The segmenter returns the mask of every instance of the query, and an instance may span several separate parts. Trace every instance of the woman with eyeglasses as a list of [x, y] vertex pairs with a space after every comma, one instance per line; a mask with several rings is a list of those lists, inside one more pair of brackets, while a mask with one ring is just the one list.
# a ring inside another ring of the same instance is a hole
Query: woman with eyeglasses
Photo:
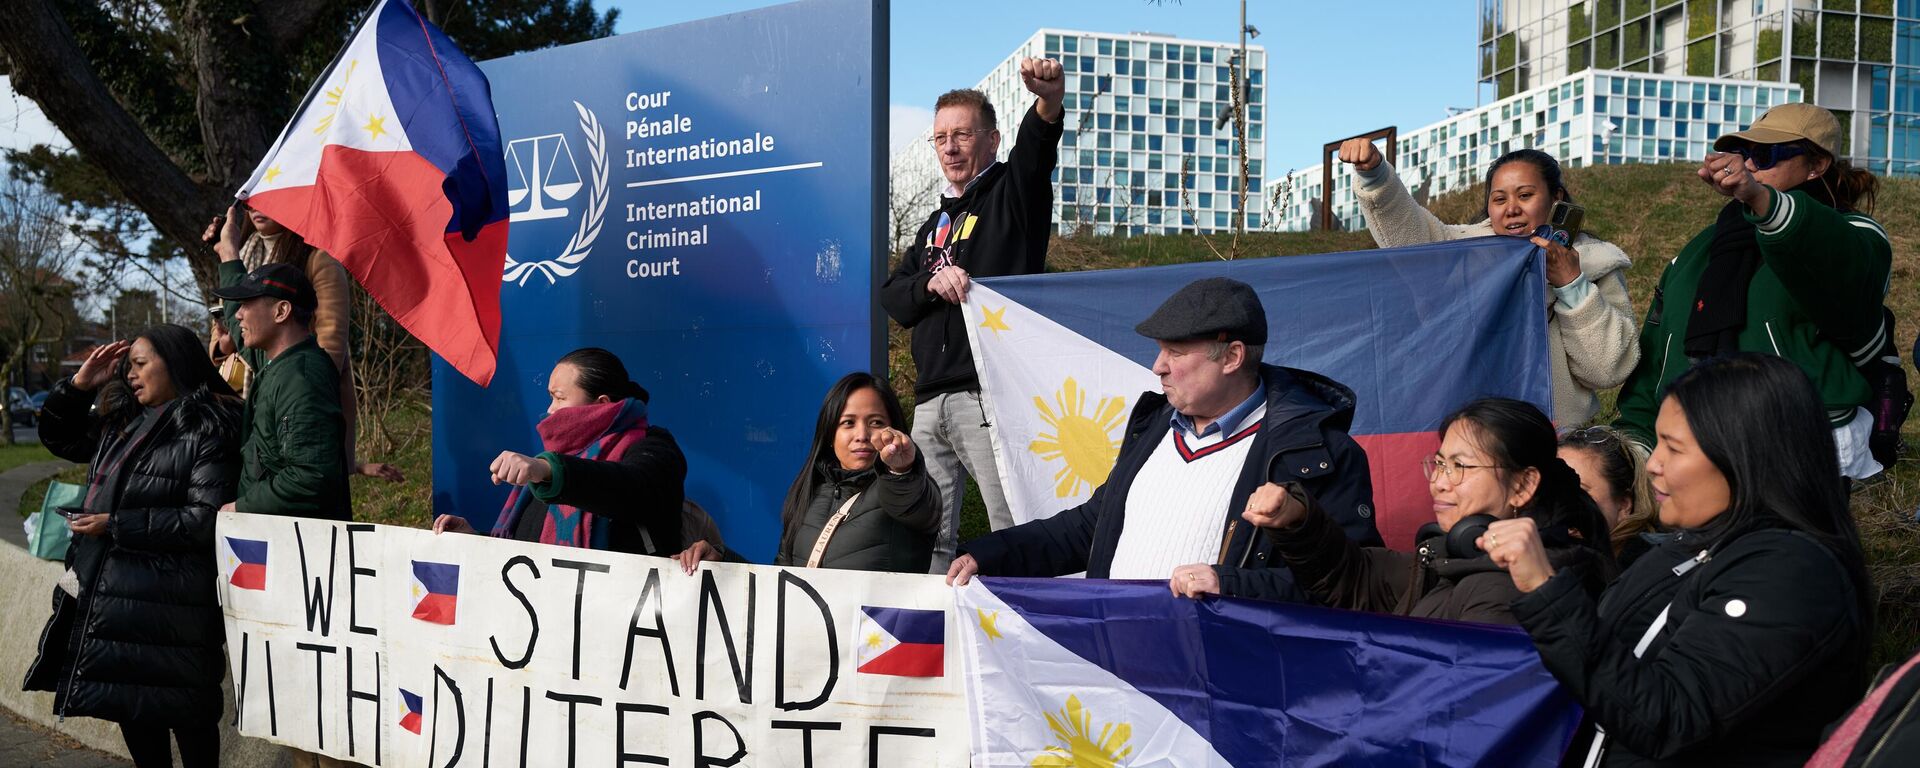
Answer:
[[1358, 138], [1343, 142], [1337, 156], [1356, 170], [1354, 190], [1368, 229], [1380, 247], [1389, 248], [1492, 235], [1529, 239], [1545, 251], [1549, 294], [1548, 335], [1555, 418], [1563, 425], [1586, 424], [1600, 411], [1596, 392], [1618, 386], [1634, 368], [1640, 351], [1635, 341], [1635, 319], [1624, 276], [1632, 261], [1619, 247], [1589, 234], [1574, 231], [1569, 243], [1538, 236], [1541, 227], [1551, 225], [1556, 204], [1573, 202], [1556, 158], [1537, 149], [1518, 149], [1498, 157], [1486, 172], [1485, 220], [1467, 225], [1449, 225], [1418, 204], [1370, 139]]
[[1704, 362], [1675, 379], [1658, 408], [1656, 448], [1648, 463], [1663, 525], [1675, 533], [1624, 572], [1597, 600], [1583, 589], [1577, 575], [1561, 572], [1530, 527], [1497, 522], [1485, 534], [1493, 560], [1508, 571], [1521, 596], [1512, 609], [1537, 646], [1543, 662], [1604, 735], [1569, 754], [1589, 766], [1800, 766], [1813, 753], [1827, 724], [1849, 709], [1864, 688], [1874, 598], [1843, 480], [1836, 471], [1836, 447], [1813, 384], [1794, 363], [1769, 354], [1743, 353]]
[[1596, 425], [1570, 431], [1560, 439], [1558, 454], [1579, 476], [1581, 488], [1594, 500], [1608, 527], [1612, 551], [1620, 568], [1624, 569], [1655, 544], [1656, 510], [1645, 467], [1648, 451], [1609, 426]]
[[1537, 525], [1554, 544], [1549, 558], [1559, 567], [1583, 570], [1592, 575], [1594, 591], [1612, 574], [1611, 560], [1602, 548], [1606, 527], [1592, 500], [1581, 490], [1578, 475], [1557, 456], [1554, 427], [1537, 407], [1518, 400], [1491, 398], [1471, 402], [1441, 422], [1439, 451], [1424, 462], [1437, 523], [1423, 528], [1414, 554], [1353, 544], [1338, 525], [1309, 498], [1297, 493], [1257, 490], [1242, 518], [1264, 529], [1300, 587], [1319, 602], [1335, 607], [1421, 617], [1499, 624], [1516, 623], [1508, 603], [1520, 595], [1507, 575], [1479, 549], [1477, 532], [1497, 520], [1525, 520]]
[[1875, 202], [1876, 178], [1833, 154], [1841, 139], [1841, 125], [1827, 109], [1796, 102], [1773, 107], [1748, 130], [1719, 137], [1697, 175], [1728, 200], [1713, 223], [1689, 242], [1663, 273], [1640, 335], [1641, 360], [1620, 391], [1618, 426], [1644, 445], [1652, 445], [1661, 392], [1699, 360], [1744, 351], [1764, 352], [1791, 360], [1810, 378], [1831, 427], [1842, 475], [1861, 480], [1881, 471], [1868, 448], [1874, 419], [1863, 406], [1874, 393], [1857, 366], [1869, 364], [1887, 346], [1883, 304], [1890, 274], [1891, 243], [1884, 229], [1867, 214]]

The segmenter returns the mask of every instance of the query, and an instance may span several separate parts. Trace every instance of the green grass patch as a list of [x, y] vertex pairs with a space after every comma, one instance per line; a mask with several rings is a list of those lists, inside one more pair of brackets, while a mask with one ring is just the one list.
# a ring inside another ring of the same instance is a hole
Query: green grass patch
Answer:
[[20, 466], [32, 463], [55, 460], [54, 456], [41, 445], [37, 443], [29, 444], [0, 445], [0, 473]]
[[88, 468], [84, 465], [76, 465], [63, 470], [54, 476], [35, 483], [23, 494], [18, 507], [18, 515], [24, 518], [40, 510], [51, 483], [57, 481], [75, 485], [84, 484]]

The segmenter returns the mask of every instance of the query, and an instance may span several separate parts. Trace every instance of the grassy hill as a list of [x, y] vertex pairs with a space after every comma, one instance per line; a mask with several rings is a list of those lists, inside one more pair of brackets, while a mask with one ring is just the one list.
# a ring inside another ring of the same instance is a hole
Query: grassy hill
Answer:
[[[1569, 170], [1567, 184], [1587, 210], [1587, 231], [1618, 245], [1634, 259], [1627, 279], [1638, 313], [1643, 315], [1662, 270], [1688, 240], [1710, 223], [1724, 200], [1696, 178], [1694, 165], [1618, 165]], [[1920, 527], [1913, 520], [1920, 503], [1920, 461], [1911, 455], [1886, 474], [1886, 479], [1855, 492], [1852, 505], [1866, 546], [1874, 580], [1881, 593], [1876, 665], [1902, 658], [1920, 645]], [[1911, 348], [1920, 322], [1920, 292], [1914, 278], [1920, 262], [1920, 179], [1883, 180], [1873, 214], [1889, 231], [1894, 243], [1893, 291], [1889, 301], [1901, 322], [1897, 332], [1903, 358]], [[1218, 258], [1200, 236], [1055, 237], [1049, 251], [1049, 271], [1106, 269], [1202, 261]], [[1367, 233], [1310, 232], [1306, 233], [1250, 233], [1239, 240], [1242, 257], [1281, 256], [1374, 248]], [[1468, 190], [1437, 199], [1431, 208], [1445, 221], [1463, 223], [1478, 219], [1484, 212], [1482, 192]], [[912, 369], [905, 332], [892, 328], [891, 375], [903, 394], [911, 392]], [[963, 539], [987, 531], [984, 511], [970, 494], [967, 515], [963, 520]], [[1920, 413], [1907, 422], [1906, 436], [1920, 454]], [[1907, 360], [1910, 384], [1920, 387], [1920, 375]], [[1213, 249], [1226, 250], [1229, 237], [1212, 237]], [[1605, 393], [1603, 406], [1611, 411], [1612, 393]]]

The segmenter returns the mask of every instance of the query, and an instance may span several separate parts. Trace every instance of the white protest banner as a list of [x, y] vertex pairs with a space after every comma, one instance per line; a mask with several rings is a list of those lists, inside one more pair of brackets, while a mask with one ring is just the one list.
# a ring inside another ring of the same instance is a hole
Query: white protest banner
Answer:
[[708, 563], [689, 576], [671, 560], [384, 526], [228, 513], [218, 519], [219, 582], [241, 733], [372, 766], [797, 766], [966, 766], [968, 741], [962, 664], [952, 594], [940, 577]]

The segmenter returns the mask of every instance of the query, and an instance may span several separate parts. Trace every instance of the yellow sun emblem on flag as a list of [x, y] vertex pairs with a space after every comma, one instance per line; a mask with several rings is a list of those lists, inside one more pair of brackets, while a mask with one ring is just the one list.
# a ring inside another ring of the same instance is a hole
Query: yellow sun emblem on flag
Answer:
[[312, 131], [316, 135], [324, 134], [334, 123], [340, 106], [343, 101], [347, 87], [354, 71], [357, 67], [357, 60], [351, 60], [342, 75], [338, 85], [323, 92], [323, 103], [326, 110], [321, 116]]
[[1047, 462], [1064, 458], [1064, 465], [1054, 475], [1056, 497], [1065, 498], [1077, 495], [1083, 486], [1090, 489], [1105, 482], [1118, 455], [1121, 442], [1110, 434], [1121, 425], [1126, 402], [1124, 397], [1102, 397], [1091, 416], [1084, 413], [1087, 395], [1070, 376], [1053, 398], [1058, 410], [1049, 406], [1040, 396], [1033, 399], [1042, 419], [1054, 432], [1042, 432], [1028, 448]]
[[1045, 747], [1044, 752], [1031, 761], [1030, 768], [1113, 768], [1130, 755], [1132, 750], [1130, 745], [1131, 727], [1125, 723], [1105, 723], [1096, 738], [1091, 732], [1091, 714], [1084, 709], [1076, 696], [1070, 696], [1063, 711], [1045, 713], [1046, 719], [1055, 738], [1064, 743]]

